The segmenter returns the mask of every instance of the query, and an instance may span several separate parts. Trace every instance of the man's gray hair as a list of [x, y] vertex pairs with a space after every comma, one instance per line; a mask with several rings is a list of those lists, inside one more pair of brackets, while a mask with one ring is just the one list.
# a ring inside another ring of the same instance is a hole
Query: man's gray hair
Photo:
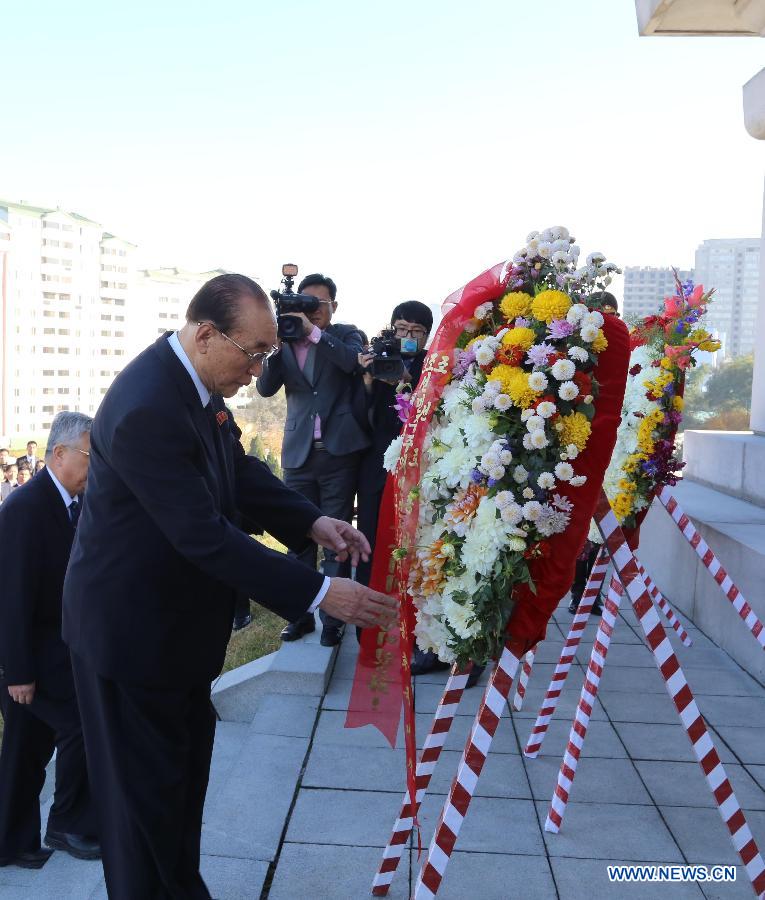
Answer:
[[76, 411], [61, 411], [54, 417], [48, 439], [46, 451], [46, 459], [52, 455], [54, 448], [58, 445], [72, 446], [79, 441], [83, 433], [90, 433], [93, 421], [92, 417]]

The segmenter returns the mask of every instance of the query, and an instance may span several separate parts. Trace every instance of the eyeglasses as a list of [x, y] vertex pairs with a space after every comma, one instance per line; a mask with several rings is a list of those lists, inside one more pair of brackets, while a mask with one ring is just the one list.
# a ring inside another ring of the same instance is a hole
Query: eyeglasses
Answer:
[[248, 357], [250, 366], [263, 363], [276, 353], [280, 349], [276, 346], [273, 346], [267, 351], [252, 353], [247, 350], [221, 330], [212, 322], [202, 323], [204, 322], [197, 322], [196, 325], [208, 324], [218, 332], [224, 339], [232, 344]]
[[69, 448], [88, 457], [90, 456], [90, 452], [77, 447], [71, 447]]
[[402, 326], [394, 326], [394, 332], [397, 337], [411, 337], [417, 339], [426, 337], [428, 332], [423, 328]]

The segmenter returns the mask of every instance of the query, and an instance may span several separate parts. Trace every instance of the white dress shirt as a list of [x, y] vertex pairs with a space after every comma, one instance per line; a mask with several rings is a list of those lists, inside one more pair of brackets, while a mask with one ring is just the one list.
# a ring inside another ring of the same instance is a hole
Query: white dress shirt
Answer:
[[69, 508], [73, 501], [79, 502], [79, 498], [71, 496], [55, 475], [53, 471], [50, 467], [47, 467], [47, 471], [50, 477], [57, 489], [66, 507], [68, 514], [69, 512]]
[[[206, 408], [211, 398], [210, 392], [203, 383], [179, 340], [178, 333], [174, 332], [168, 339], [168, 343], [188, 373], [199, 395], [202, 406]], [[330, 586], [331, 579], [325, 575], [323, 583], [307, 612], [314, 613], [324, 598]], [[56, 482], [60, 491], [64, 489]]]

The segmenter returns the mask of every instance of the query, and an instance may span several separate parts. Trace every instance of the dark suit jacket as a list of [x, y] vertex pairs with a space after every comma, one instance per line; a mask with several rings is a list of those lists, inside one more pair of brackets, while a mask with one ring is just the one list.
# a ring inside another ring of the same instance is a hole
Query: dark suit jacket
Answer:
[[361, 377], [358, 371], [358, 354], [363, 350], [363, 337], [353, 325], [329, 324], [317, 345], [310, 345], [304, 368], [301, 372], [291, 343], [283, 345], [281, 351], [267, 361], [257, 382], [257, 390], [264, 397], [272, 396], [284, 385], [287, 397], [287, 412], [282, 450], [282, 468], [298, 468], [304, 464], [311, 450], [316, 413], [320, 416], [322, 438], [326, 450], [332, 455], [342, 455], [362, 450], [369, 445], [369, 439], [354, 415], [354, 395]]
[[73, 689], [68, 650], [61, 638], [62, 596], [64, 578], [75, 532], [70, 520], [63, 500], [46, 469], [40, 475], [13, 492], [0, 507], [0, 541], [6, 561], [0, 581], [0, 668], [7, 684], [37, 683], [39, 689], [54, 696], [69, 695]]
[[70, 648], [105, 677], [148, 685], [171, 686], [211, 680], [220, 672], [231, 627], [236, 592], [244, 593], [288, 620], [296, 620], [307, 610], [323, 583], [321, 574], [259, 544], [235, 526], [240, 514], [259, 522], [288, 547], [300, 549], [320, 511], [273, 476], [265, 463], [246, 455], [233, 431], [221, 397], [213, 397], [220, 420], [211, 422], [191, 379], [163, 336], [128, 365], [112, 384], [96, 415], [91, 435], [90, 473], [65, 586], [63, 635]]

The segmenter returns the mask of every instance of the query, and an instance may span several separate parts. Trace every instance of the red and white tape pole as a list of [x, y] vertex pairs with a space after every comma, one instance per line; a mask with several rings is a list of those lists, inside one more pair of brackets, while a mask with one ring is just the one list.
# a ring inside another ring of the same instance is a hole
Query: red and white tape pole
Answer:
[[757, 896], [765, 898], [765, 865], [733, 790], [669, 639], [638, 571], [637, 564], [605, 496], [602, 492], [595, 517], [607, 545], [616, 570], [627, 593], [671, 698], [676, 708], [735, 849], [743, 863]]
[[512, 705], [513, 710], [518, 711], [522, 710], [529, 679], [531, 674], [538, 644], [535, 644], [525, 655], [523, 659], [523, 664], [518, 678], [518, 682]]
[[693, 646], [693, 641], [688, 635], [679, 618], [669, 603], [652, 580], [641, 563], [637, 561], [639, 571], [644, 580], [647, 589], [653, 601], [658, 605], [668, 622], [678, 635], [684, 646], [689, 647]]
[[401, 811], [394, 824], [392, 835], [383, 853], [381, 863], [373, 882], [372, 893], [376, 896], [386, 896], [413, 828], [413, 823], [429, 785], [434, 770], [453, 722], [472, 667], [472, 662], [461, 671], [455, 663], [453, 667], [438, 705], [417, 766], [415, 776], [416, 795], [414, 805], [411, 804], [408, 789], [405, 794]]
[[669, 489], [666, 485], [657, 495], [660, 500], [683, 535], [700, 558], [705, 566], [752, 633], [760, 645], [765, 651], [765, 627], [762, 622], [755, 614], [720, 562], [704, 540], [689, 518], [682, 510]]
[[487, 756], [500, 719], [506, 706], [512, 684], [525, 649], [524, 644], [516, 641], [508, 641], [490, 678], [460, 761], [456, 775], [438, 821], [427, 855], [423, 862], [413, 894], [414, 900], [427, 900], [436, 896], [445, 872]]
[[608, 555], [604, 545], [598, 553], [588, 578], [586, 586], [573, 620], [558, 663], [554, 671], [551, 681], [523, 754], [531, 759], [538, 755], [545, 737], [582, 636], [588, 622], [593, 604], [599, 594], [608, 569]]
[[585, 680], [581, 692], [552, 799], [545, 826], [545, 831], [557, 833], [560, 829], [596, 698], [612, 635], [617, 619], [623, 589], [617, 577], [612, 577], [599, 626], [591, 653]]

